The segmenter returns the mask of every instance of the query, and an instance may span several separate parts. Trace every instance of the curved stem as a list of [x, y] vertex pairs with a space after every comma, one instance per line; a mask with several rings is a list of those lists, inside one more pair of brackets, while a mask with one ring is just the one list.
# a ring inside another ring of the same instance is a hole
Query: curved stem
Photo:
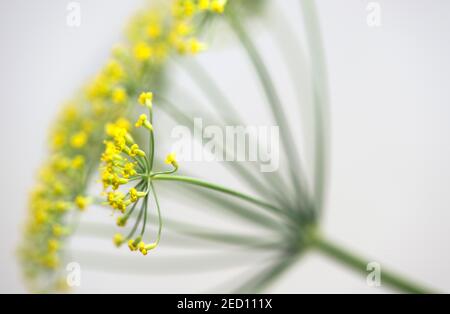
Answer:
[[157, 237], [156, 241], [156, 245], [158, 245], [160, 241], [162, 229], [162, 218], [158, 198], [153, 184], [150, 180], [150, 184], [154, 199], [156, 204], [158, 217], [158, 224], [159, 222]]
[[216, 193], [210, 193], [206, 190], [200, 190], [194, 186], [180, 185], [175, 187], [171, 187], [171, 191], [177, 193], [188, 194], [188, 193], [202, 201], [202, 205], [209, 209], [223, 211], [236, 217], [243, 221], [251, 223], [257, 226], [267, 228], [273, 231], [281, 231], [279, 230], [287, 231], [284, 224], [281, 224], [277, 219], [273, 219], [273, 215], [269, 215], [249, 208], [248, 204], [242, 204], [239, 199], [232, 199], [224, 195]]
[[[138, 227], [142, 217], [143, 213], [143, 209], [142, 207], [140, 211], [133, 227], [129, 233], [126, 237], [126, 239], [131, 239], [135, 233]], [[134, 203], [137, 204], [137, 203], [138, 202]], [[134, 206], [133, 209], [134, 211]]]
[[175, 181], [182, 182], [206, 188], [217, 191], [234, 196], [247, 201], [256, 205], [261, 206], [273, 212], [284, 214], [286, 213], [275, 206], [271, 204], [248, 195], [232, 189], [216, 184], [190, 177], [183, 176], [169, 175], [163, 175], [161, 174], [152, 176], [152, 180], [156, 180]]
[[232, 104], [228, 97], [217, 84], [215, 79], [194, 59], [193, 59], [180, 66], [185, 72], [199, 88], [209, 100], [211, 109], [216, 113], [217, 117], [221, 118], [227, 125], [244, 125], [243, 121], [239, 113]]
[[143, 234], [144, 236], [147, 220], [148, 202], [148, 194], [147, 194], [144, 199], [143, 207], [144, 213], [142, 226], [140, 236], [143, 237]]
[[[129, 211], [124, 214], [124, 217], [127, 217], [127, 219], [132, 215], [138, 203], [138, 201], [134, 203]], [[137, 185], [134, 186], [134, 188], [139, 189], [140, 187], [145, 185], [145, 183], [144, 181], [140, 181]], [[127, 195], [129, 194], [128, 192]]]
[[[326, 255], [333, 258], [339, 262], [363, 274], [368, 274], [367, 270], [368, 260], [358, 256], [339, 245], [334, 243], [331, 241], [318, 236], [313, 239], [313, 248], [315, 248]], [[425, 293], [432, 293], [430, 290], [397, 274], [383, 268], [381, 274], [381, 282], [392, 287], [393, 288], [406, 293], [422, 294]]]
[[[257, 192], [263, 195], [270, 195], [286, 208], [290, 207], [285, 200], [280, 194], [280, 192], [273, 191], [273, 188], [269, 187], [257, 177], [250, 171], [239, 163], [220, 163], [229, 168], [236, 174], [242, 177], [247, 183], [251, 187]], [[166, 106], [159, 107], [175, 120], [179, 123], [183, 123], [187, 124], [190, 123], [190, 118], [182, 112], [178, 110], [176, 106], [170, 101], [160, 95], [156, 95], [156, 99], [165, 103]], [[227, 147], [222, 145], [224, 144], [216, 141], [216, 147], [221, 153], [225, 155], [225, 159], [229, 152], [227, 152]]]
[[280, 130], [282, 143], [287, 155], [291, 170], [290, 173], [292, 182], [295, 188], [295, 192], [300, 196], [298, 198], [301, 205], [307, 207], [305, 200], [305, 194], [299, 179], [298, 174], [303, 172], [300, 163], [294, 139], [290, 130], [288, 120], [284, 112], [280, 97], [277, 92], [267, 67], [259, 53], [257, 48], [249, 35], [244, 28], [235, 12], [231, 12], [227, 16], [231, 27], [239, 39], [257, 74], [264, 91], [272, 113]]
[[172, 174], [176, 172], [177, 172], [178, 168], [179, 167], [176, 167], [171, 170], [158, 172], [153, 172], [152, 175], [158, 175], [165, 174], [167, 175]]
[[330, 135], [327, 128], [329, 110], [328, 105], [328, 95], [327, 76], [325, 66], [325, 59], [321, 33], [314, 1], [310, 0], [301, 0], [300, 4], [305, 22], [306, 35], [307, 43], [309, 47], [311, 63], [311, 73], [313, 84], [313, 91], [315, 134], [315, 155], [314, 176], [315, 180], [314, 187], [314, 200], [316, 204], [317, 212], [321, 213], [324, 206], [324, 199], [326, 184], [326, 178], [328, 162], [328, 154], [329, 150], [327, 138]]
[[268, 287], [272, 283], [280, 277], [300, 258], [301, 254], [294, 254], [285, 256], [274, 261], [268, 266], [264, 268], [235, 290], [234, 293], [259, 293]]
[[[215, 112], [217, 116], [223, 121], [224, 125], [246, 125], [227, 96], [222, 90], [214, 78], [194, 59], [184, 64], [184, 66], [180, 66], [205, 95], [209, 100], [211, 105], [210, 106]], [[282, 206], [289, 207], [293, 206], [287, 201], [286, 197], [278, 197], [287, 189], [287, 185], [279, 173], [268, 173], [270, 176], [270, 181], [274, 182], [268, 192], [272, 194]], [[257, 163], [250, 163], [256, 169], [262, 164], [258, 161]], [[217, 121], [213, 123], [218, 123]]]

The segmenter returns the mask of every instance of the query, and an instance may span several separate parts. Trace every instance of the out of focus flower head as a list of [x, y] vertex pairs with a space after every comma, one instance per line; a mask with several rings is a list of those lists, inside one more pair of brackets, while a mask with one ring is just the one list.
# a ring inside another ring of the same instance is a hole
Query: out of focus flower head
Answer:
[[[103, 67], [75, 98], [64, 105], [51, 130], [50, 137], [50, 155], [40, 170], [36, 185], [30, 194], [29, 203], [29, 214], [27, 219], [22, 243], [19, 249], [23, 270], [32, 291], [51, 291], [64, 287], [64, 244], [72, 232], [70, 221], [74, 214], [85, 211], [93, 201], [86, 193], [87, 186], [96, 167], [101, 152], [105, 129], [111, 133], [111, 127], [125, 131], [130, 127], [125, 117], [130, 114], [131, 105], [141, 91], [147, 86], [156, 86], [162, 73], [165, 62], [170, 55], [189, 55], [199, 53], [206, 49], [206, 44], [197, 37], [198, 27], [205, 16], [223, 13], [227, 0], [174, 0], [159, 2], [149, 9], [140, 11], [132, 20], [126, 32], [127, 40], [113, 48], [110, 58]], [[133, 163], [125, 163], [122, 170], [123, 180], [134, 175], [135, 167]], [[144, 196], [142, 191], [129, 191], [133, 201]], [[139, 155], [142, 151], [132, 145], [133, 153]], [[147, 121], [140, 119], [141, 125], [148, 128]], [[115, 243], [121, 243], [120, 236], [115, 236]], [[146, 252], [146, 247], [140, 247], [141, 252]], [[115, 120], [114, 127], [110, 122]], [[122, 182], [118, 178], [117, 185]]]

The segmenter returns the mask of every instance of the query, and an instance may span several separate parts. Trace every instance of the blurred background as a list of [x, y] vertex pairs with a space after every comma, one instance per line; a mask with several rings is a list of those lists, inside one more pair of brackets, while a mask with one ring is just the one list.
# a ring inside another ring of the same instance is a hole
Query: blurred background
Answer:
[[[326, 235], [382, 264], [439, 290], [450, 292], [450, 253], [448, 241], [450, 234], [450, 148], [449, 144], [450, 120], [450, 43], [447, 36], [450, 25], [450, 3], [446, 1], [401, 0], [387, 1], [348, 0], [344, 2], [317, 0], [316, 4], [322, 29], [329, 82], [331, 113], [330, 137], [331, 149], [330, 179], [323, 228]], [[66, 23], [68, 1], [39, 0], [33, 1], [17, 0], [13, 2], [2, 0], [0, 4], [0, 41], [1, 45], [0, 80], [2, 99], [0, 120], [2, 151], [1, 157], [0, 276], [0, 292], [26, 292], [15, 254], [27, 208], [27, 194], [33, 184], [36, 171], [46, 155], [46, 135], [61, 103], [72, 95], [107, 59], [111, 46], [121, 38], [122, 30], [129, 17], [145, 3], [139, 0], [79, 0], [81, 7], [81, 27], [69, 27]], [[74, 260], [80, 261], [82, 268], [82, 284], [75, 292], [202, 292], [235, 276], [237, 269], [215, 270], [213, 281], [209, 272], [185, 275], [171, 273], [164, 275], [158, 274], [158, 266], [167, 262], [177, 264], [177, 255], [168, 255], [158, 264], [150, 263], [151, 255], [138, 262], [142, 270], [148, 261], [149, 273], [129, 272], [125, 249], [117, 253], [109, 239], [97, 240], [81, 236], [73, 240]], [[277, 293], [344, 292], [383, 293], [392, 291], [381, 287], [368, 287], [365, 278], [317, 254], [307, 254], [267, 291]], [[255, 107], [260, 101], [251, 72], [245, 70], [245, 63], [236, 47], [217, 35], [212, 39], [211, 50], [200, 57], [201, 61], [238, 103], [241, 111], [253, 124], [264, 123], [264, 113], [255, 114]], [[253, 22], [254, 36], [273, 72], [277, 86], [291, 85], [285, 69], [279, 65], [282, 58], [267, 34], [279, 19]], [[277, 1], [276, 6], [296, 30], [302, 30], [301, 13], [296, 0]], [[84, 268], [83, 263], [94, 251], [120, 255], [124, 258]], [[381, 8], [381, 25], [373, 28], [367, 24], [367, 4], [377, 2]], [[112, 224], [109, 214], [92, 209], [82, 218]], [[215, 182], [234, 184], [223, 169], [215, 169]], [[284, 95], [287, 105], [295, 109], [294, 90]], [[161, 201], [169, 213], [173, 208], [170, 194]], [[173, 79], [184, 85], [182, 73]], [[205, 165], [191, 165], [201, 172]], [[275, 1], [269, 1], [269, 14]]]

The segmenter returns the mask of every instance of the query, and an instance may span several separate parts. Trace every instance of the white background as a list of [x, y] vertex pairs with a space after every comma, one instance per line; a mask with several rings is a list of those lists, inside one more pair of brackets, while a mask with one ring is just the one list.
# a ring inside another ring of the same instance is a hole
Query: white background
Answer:
[[[450, 252], [448, 242], [450, 234], [450, 168], [449, 164], [450, 104], [450, 42], [447, 37], [450, 26], [450, 3], [446, 1], [403, 0], [379, 1], [382, 8], [382, 27], [372, 29], [366, 25], [366, 0], [327, 1], [321, 0], [317, 2], [324, 39], [329, 76], [331, 108], [331, 141], [332, 145], [330, 187], [323, 227], [328, 236], [364, 254], [384, 267], [392, 268], [443, 291], [450, 291]], [[48, 128], [61, 103], [106, 61], [110, 48], [120, 37], [121, 30], [128, 17], [142, 5], [141, 1], [81, 0], [82, 16], [81, 28], [66, 27], [66, 1], [10, 1], [2, 0], [0, 4], [0, 41], [1, 45], [0, 72], [1, 95], [0, 136], [2, 147], [1, 161], [0, 268], [0, 292], [25, 292], [14, 251], [20, 238], [20, 227], [26, 215], [27, 193], [32, 187], [36, 170], [45, 157], [45, 145]], [[290, 270], [271, 288], [270, 292], [391, 292], [387, 289], [368, 287], [364, 278], [316, 254], [309, 254]], [[182, 282], [176, 277], [143, 277], [85, 270], [79, 292], [194, 292], [208, 282], [208, 276], [204, 275]], [[229, 65], [236, 61], [234, 48], [223, 47], [231, 57], [219, 65], [212, 52], [202, 57], [231, 93], [237, 97], [249, 97], [244, 87], [253, 77], [242, 75], [239, 86], [232, 85], [236, 74]], [[292, 25], [301, 29], [297, 0], [278, 1]], [[261, 36], [260, 44], [269, 60], [273, 49]]]

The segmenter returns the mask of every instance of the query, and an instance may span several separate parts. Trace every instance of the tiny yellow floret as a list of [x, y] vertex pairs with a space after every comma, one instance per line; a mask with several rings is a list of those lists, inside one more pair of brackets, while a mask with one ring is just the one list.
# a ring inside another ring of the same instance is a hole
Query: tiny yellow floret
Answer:
[[227, 2], [227, 0], [212, 0], [211, 5], [211, 11], [215, 13], [219, 13], [220, 14], [224, 12], [225, 6]]
[[87, 141], [88, 135], [83, 131], [77, 133], [72, 136], [70, 142], [71, 142], [71, 146], [75, 148], [80, 148], [84, 147]]
[[151, 131], [153, 131], [153, 128], [150, 122], [149, 122], [146, 114], [141, 114], [138, 119], [136, 123], [135, 122], [135, 127], [139, 128], [140, 127], [144, 126], [146, 128]]
[[59, 247], [60, 247], [59, 242], [55, 239], [49, 239], [48, 242], [48, 251], [50, 252], [54, 252], [58, 251]]
[[124, 242], [124, 238], [122, 234], [118, 233], [116, 233], [113, 238], [113, 243], [118, 247]]
[[127, 221], [127, 217], [125, 216], [120, 216], [119, 218], [118, 216], [117, 222], [117, 226], [122, 227], [124, 227], [125, 226]]
[[135, 244], [135, 240], [131, 239], [128, 242], [128, 246], [131, 251], [136, 251], [137, 249], [136, 245]]
[[141, 61], [145, 61], [149, 59], [150, 58], [152, 54], [152, 50], [150, 46], [146, 43], [144, 42], [140, 42], [136, 44], [134, 48], [134, 54], [137, 60]]
[[84, 156], [80, 155], [78, 155], [73, 158], [71, 162], [71, 167], [76, 170], [78, 170], [84, 167], [85, 164], [85, 160]]
[[114, 89], [112, 93], [112, 99], [113, 103], [118, 104], [123, 104], [126, 102], [127, 98], [127, 94], [124, 88], [119, 87], [119, 88]]
[[139, 97], [138, 100], [141, 105], [144, 105], [150, 108], [152, 107], [153, 93], [151, 92], [142, 92]]
[[83, 211], [84, 210], [85, 210], [89, 203], [89, 199], [86, 197], [80, 195], [75, 198], [75, 204], [79, 210]]
[[204, 11], [209, 9], [210, 7], [211, 0], [199, 0], [198, 2], [198, 6], [201, 11]]
[[206, 50], [206, 44], [205, 44], [201, 42], [197, 39], [195, 38], [191, 38], [188, 42], [189, 52], [193, 54], [196, 54]]
[[177, 162], [175, 153], [171, 152], [173, 153], [168, 154], [165, 160], [165, 163], [173, 166], [176, 168], [178, 168], [178, 162]]
[[154, 39], [160, 36], [162, 31], [161, 28], [161, 27], [158, 23], [154, 22], [155, 23], [151, 23], [147, 28], [147, 34], [150, 38]]

